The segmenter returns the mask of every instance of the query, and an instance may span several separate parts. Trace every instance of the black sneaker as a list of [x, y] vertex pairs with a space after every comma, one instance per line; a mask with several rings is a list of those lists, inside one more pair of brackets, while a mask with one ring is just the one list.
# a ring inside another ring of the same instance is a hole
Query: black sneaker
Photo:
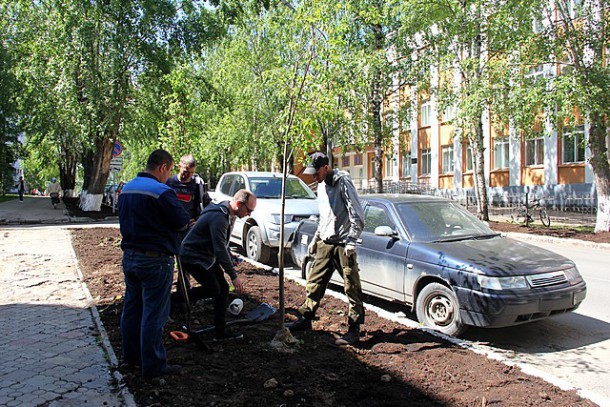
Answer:
[[299, 318], [297, 321], [290, 323], [286, 324], [286, 327], [290, 329], [292, 331], [302, 331], [311, 330], [312, 328], [312, 323], [311, 319], [302, 317], [303, 318]]
[[340, 346], [350, 345], [354, 345], [355, 343], [359, 342], [360, 334], [360, 330], [359, 326], [354, 326], [349, 328], [347, 333], [335, 341], [335, 345]]
[[228, 329], [226, 329], [222, 332], [220, 332], [216, 333], [213, 339], [215, 342], [219, 341], [234, 340], [243, 339], [243, 333], [241, 332], [234, 332]]

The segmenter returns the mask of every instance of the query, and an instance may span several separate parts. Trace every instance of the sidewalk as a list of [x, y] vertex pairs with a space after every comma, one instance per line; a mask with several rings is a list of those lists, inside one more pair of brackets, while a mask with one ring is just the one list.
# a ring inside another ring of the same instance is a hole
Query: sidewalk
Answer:
[[[71, 243], [69, 230], [60, 226], [0, 226], [0, 254], [3, 259], [0, 269], [0, 289], [3, 294], [0, 300], [0, 347], [0, 405], [7, 406], [114, 406], [135, 405], [130, 394], [116, 385], [120, 380], [119, 374], [111, 371], [117, 359], [108, 342], [105, 332], [98, 327], [99, 317], [78, 269]], [[27, 198], [22, 205], [17, 200], [0, 203], [0, 218], [5, 223], [67, 223], [69, 219], [62, 209], [53, 210], [47, 198]]]

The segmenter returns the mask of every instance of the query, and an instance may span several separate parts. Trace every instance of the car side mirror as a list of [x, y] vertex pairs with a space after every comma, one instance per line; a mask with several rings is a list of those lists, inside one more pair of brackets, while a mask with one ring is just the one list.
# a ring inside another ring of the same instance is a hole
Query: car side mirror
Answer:
[[378, 226], [377, 228], [376, 226], [374, 233], [378, 236], [384, 236], [391, 237], [395, 238], [398, 237], [398, 233], [390, 227], [388, 226]]

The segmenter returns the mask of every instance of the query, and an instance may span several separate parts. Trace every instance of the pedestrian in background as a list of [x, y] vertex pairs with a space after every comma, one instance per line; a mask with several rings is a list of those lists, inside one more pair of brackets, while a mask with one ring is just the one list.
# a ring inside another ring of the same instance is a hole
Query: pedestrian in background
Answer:
[[146, 169], [124, 186], [118, 199], [118, 210], [123, 254], [122, 265], [126, 287], [124, 305], [120, 325], [124, 363], [135, 366], [140, 365], [143, 378], [148, 379], [167, 374], [177, 374], [181, 367], [168, 364], [165, 349], [162, 340], [163, 329], [169, 317], [170, 305], [170, 294], [174, 268], [174, 256], [178, 253], [181, 235], [189, 226], [189, 215], [178, 199], [173, 189], [166, 185], [174, 167], [173, 157], [166, 151], [159, 149], [152, 152], [148, 158]]
[[257, 202], [256, 196], [252, 192], [242, 189], [237, 192], [231, 200], [208, 205], [199, 219], [189, 232], [182, 243], [180, 253], [180, 258], [183, 270], [187, 272], [195, 278], [205, 293], [204, 298], [214, 297], [214, 313], [215, 339], [220, 340], [241, 338], [242, 334], [232, 332], [227, 329], [225, 319], [228, 302], [229, 286], [225, 278], [225, 273], [231, 278], [233, 285], [238, 293], [243, 292], [243, 284], [235, 269], [229, 247], [229, 241], [235, 216], [242, 218], [251, 214], [255, 209]]
[[306, 290], [307, 294], [305, 302], [299, 309], [300, 319], [290, 325], [289, 328], [294, 331], [311, 329], [312, 323], [331, 277], [335, 269], [335, 264], [339, 266], [339, 271], [344, 280], [344, 290], [349, 302], [347, 333], [336, 341], [337, 345], [353, 344], [359, 341], [360, 326], [364, 321], [365, 313], [358, 265], [356, 255], [356, 244], [364, 225], [364, 213], [355, 188], [347, 172], [329, 168], [329, 157], [317, 151], [310, 156], [311, 161], [303, 173], [313, 175], [318, 184], [317, 190], [320, 214], [318, 227], [308, 248], [309, 255], [315, 256], [312, 267], [307, 277]]
[[59, 183], [57, 182], [57, 178], [53, 177], [51, 182], [48, 187], [47, 190], [51, 199], [51, 202], [54, 209], [56, 209], [56, 205], [60, 203], [59, 197], [60, 197], [61, 188]]
[[204, 191], [203, 184], [203, 180], [196, 174], [197, 162], [192, 154], [187, 154], [181, 157], [179, 164], [179, 170], [178, 174], [173, 176], [167, 181], [167, 185], [174, 189], [179, 200], [189, 213], [192, 225], [197, 220], [201, 213], [203, 206], [207, 205], [211, 200], [208, 194]]
[[23, 203], [24, 199], [25, 187], [24, 179], [23, 176], [20, 176], [17, 184], [16, 185], [19, 197], [19, 202], [22, 203]]
[[[190, 226], [193, 226], [201, 214], [203, 208], [211, 202], [209, 195], [205, 190], [203, 180], [196, 174], [197, 162], [192, 154], [186, 154], [181, 157], [179, 164], [179, 173], [169, 178], [166, 184], [174, 190], [179, 200], [185, 209], [189, 213], [190, 221]], [[186, 302], [182, 287], [179, 283], [176, 295], [172, 297], [172, 309], [182, 313], [186, 312]], [[186, 278], [184, 283], [187, 290], [191, 288], [190, 279]], [[182, 239], [186, 236], [188, 230], [183, 233]]]

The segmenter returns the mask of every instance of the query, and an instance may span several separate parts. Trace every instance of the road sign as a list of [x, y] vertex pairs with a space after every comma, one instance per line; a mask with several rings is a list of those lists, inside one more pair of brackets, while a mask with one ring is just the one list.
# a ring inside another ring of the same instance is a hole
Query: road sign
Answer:
[[111, 159], [110, 164], [110, 171], [116, 172], [120, 172], [122, 169], [123, 162], [123, 158], [121, 157], [115, 157]]
[[123, 152], [123, 148], [122, 144], [118, 141], [115, 141], [113, 147], [112, 157], [117, 157], [121, 156], [122, 152]]

